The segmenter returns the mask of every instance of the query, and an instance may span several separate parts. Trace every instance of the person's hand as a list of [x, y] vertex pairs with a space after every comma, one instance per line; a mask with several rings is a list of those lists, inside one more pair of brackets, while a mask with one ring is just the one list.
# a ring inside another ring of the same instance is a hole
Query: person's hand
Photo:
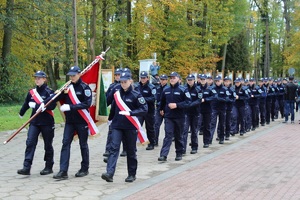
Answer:
[[47, 109], [46, 108], [43, 102], [39, 107], [36, 112], [41, 112], [39, 111], [43, 112]]
[[175, 103], [169, 103], [168, 106], [170, 109], [174, 109], [177, 108], [177, 104]]
[[19, 114], [19, 118], [23, 119], [22, 118], [24, 117]]
[[162, 110], [160, 110], [160, 115], [163, 116], [164, 116], [164, 111]]
[[236, 99], [239, 99], [239, 97], [240, 96], [236, 95]]
[[127, 111], [120, 111], [119, 114], [121, 115], [130, 116], [130, 113]]
[[68, 104], [63, 104], [60, 108], [61, 111], [64, 112], [66, 111], [70, 111], [70, 105]]
[[30, 102], [28, 103], [29, 107], [34, 109], [36, 105], [36, 103], [34, 102]]
[[110, 126], [112, 122], [112, 120], [108, 120], [107, 125]]

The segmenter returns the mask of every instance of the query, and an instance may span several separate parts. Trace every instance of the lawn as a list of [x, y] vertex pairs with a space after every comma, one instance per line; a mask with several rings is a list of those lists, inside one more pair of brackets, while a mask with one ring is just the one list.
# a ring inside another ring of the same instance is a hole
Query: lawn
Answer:
[[[21, 104], [19, 105], [0, 105], [0, 132], [4, 131], [17, 129], [23, 125], [30, 117], [31, 111], [31, 109], [27, 110], [27, 111], [21, 120], [21, 118], [19, 118], [19, 111], [22, 105]], [[58, 109], [57, 108], [54, 110], [55, 116], [55, 123], [62, 123], [63, 121], [62, 117]]]

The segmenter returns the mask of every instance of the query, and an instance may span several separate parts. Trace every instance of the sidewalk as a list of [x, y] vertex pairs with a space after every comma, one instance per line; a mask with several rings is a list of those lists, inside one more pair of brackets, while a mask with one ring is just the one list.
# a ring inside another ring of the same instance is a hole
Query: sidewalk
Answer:
[[[138, 165], [137, 180], [133, 183], [125, 183], [124, 180], [127, 176], [126, 158], [119, 157], [117, 168], [113, 183], [108, 183], [101, 179], [101, 173], [105, 172], [106, 165], [102, 161], [107, 132], [107, 125], [103, 124], [99, 128], [102, 132], [100, 136], [89, 141], [90, 153], [90, 174], [82, 178], [75, 178], [75, 174], [80, 167], [81, 158], [78, 141], [73, 141], [68, 180], [58, 181], [53, 179], [52, 175], [42, 176], [38, 173], [44, 167], [43, 154], [43, 141], [39, 140], [30, 176], [21, 176], [15, 172], [21, 168], [24, 157], [26, 130], [22, 132], [6, 145], [0, 145], [1, 166], [0, 171], [0, 199], [107, 199], [200, 199], [267, 199], [296, 199], [300, 198], [300, 175], [297, 170], [300, 165], [299, 151], [300, 140], [297, 136], [300, 126], [297, 119], [295, 124], [281, 124], [282, 120], [278, 120], [269, 125], [248, 133], [244, 136], [235, 136], [223, 145], [218, 144], [215, 140], [210, 148], [206, 149], [200, 148], [198, 154], [189, 154], [190, 148], [182, 161], [175, 161], [175, 152], [173, 143], [167, 162], [161, 163], [157, 161], [162, 143], [162, 136], [160, 140], [160, 146], [152, 151], [146, 151], [144, 146], [138, 146]], [[55, 132], [56, 136], [54, 142], [55, 156], [54, 173], [58, 173], [63, 126], [58, 126]], [[0, 133], [0, 140], [5, 141], [10, 134], [7, 133]], [[199, 143], [202, 147], [202, 136], [199, 136]], [[164, 133], [162, 126], [161, 135]]]

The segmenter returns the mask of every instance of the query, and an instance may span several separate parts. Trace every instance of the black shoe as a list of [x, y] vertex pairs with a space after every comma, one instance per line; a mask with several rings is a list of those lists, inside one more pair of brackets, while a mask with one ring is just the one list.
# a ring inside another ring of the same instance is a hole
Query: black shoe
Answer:
[[106, 182], [113, 182], [113, 176], [107, 173], [102, 173], [101, 178], [104, 180], [106, 180]]
[[89, 173], [89, 171], [88, 170], [84, 171], [83, 170], [79, 170], [75, 175], [75, 177], [83, 177], [88, 175]]
[[167, 157], [166, 156], [162, 156], [158, 158], [158, 161], [167, 161]]
[[205, 144], [204, 143], [203, 148], [208, 148], [209, 146], [209, 144]]
[[176, 155], [175, 160], [175, 161], [179, 161], [182, 160], [182, 155]]
[[103, 162], [106, 163], [108, 162], [108, 158], [106, 156], [104, 159], [103, 157]]
[[200, 130], [199, 135], [203, 135], [203, 132], [201, 131]]
[[125, 180], [125, 182], [132, 182], [136, 180], [136, 177], [133, 175], [129, 175]]
[[283, 121], [282, 123], [287, 123], [287, 121]]
[[265, 126], [265, 124], [261, 124], [261, 126]]
[[219, 141], [219, 137], [217, 137], [216, 140]]
[[127, 156], [127, 152], [126, 151], [122, 151], [120, 155], [122, 157], [126, 157]]
[[235, 133], [231, 132], [230, 134], [231, 136], [235, 136]]
[[24, 169], [19, 169], [17, 172], [18, 174], [23, 175], [30, 175], [30, 169], [28, 169], [22, 168]]
[[103, 152], [103, 156], [105, 157], [108, 157], [109, 156], [109, 152], [107, 151], [106, 150], [104, 154]]
[[267, 125], [271, 124], [269, 123], [271, 122], [266, 122]]
[[275, 121], [273, 118], [272, 121]]
[[220, 140], [219, 143], [220, 144], [224, 144], [224, 140]]
[[194, 154], [198, 153], [197, 152], [197, 150], [193, 150], [189, 153]]
[[229, 137], [225, 137], [225, 140], [230, 140]]
[[250, 129], [247, 129], [246, 132], [250, 132]]
[[68, 179], [68, 175], [67, 172], [63, 171], [59, 171], [56, 175], [53, 176], [54, 179], [65, 180], [63, 179]]
[[147, 145], [149, 146], [145, 149], [148, 150], [153, 150], [154, 149], [154, 145]]
[[50, 168], [45, 167], [41, 172], [40, 170], [40, 175], [47, 175], [53, 173], [53, 170]]
[[240, 132], [240, 136], [243, 136], [245, 133], [246, 132]]
[[294, 124], [294, 121], [291, 121], [291, 124]]
[[255, 128], [252, 128], [251, 131], [255, 131]]

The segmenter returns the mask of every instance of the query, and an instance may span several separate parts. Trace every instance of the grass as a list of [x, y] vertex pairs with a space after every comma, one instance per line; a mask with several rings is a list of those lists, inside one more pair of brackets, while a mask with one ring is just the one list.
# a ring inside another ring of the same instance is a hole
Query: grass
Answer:
[[[19, 117], [19, 110], [21, 109], [22, 105], [22, 104], [18, 105], [0, 105], [0, 132], [4, 131], [17, 129], [23, 125], [30, 117], [31, 111], [29, 108], [21, 120]], [[58, 109], [56, 108], [54, 111], [55, 124], [56, 123], [62, 123], [63, 121], [63, 119]]]

